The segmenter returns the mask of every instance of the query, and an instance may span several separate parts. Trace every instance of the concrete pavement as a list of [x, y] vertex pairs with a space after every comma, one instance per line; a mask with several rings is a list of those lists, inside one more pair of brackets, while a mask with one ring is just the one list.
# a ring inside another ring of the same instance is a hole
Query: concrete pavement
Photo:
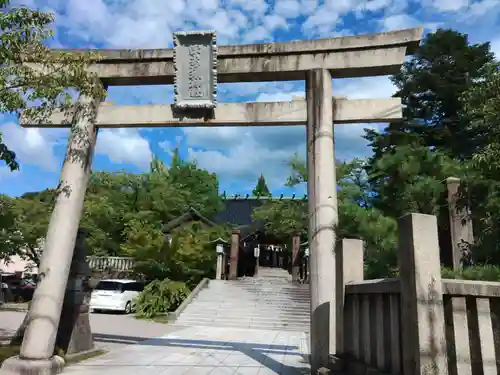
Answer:
[[195, 326], [179, 329], [172, 333], [133, 345], [65, 368], [64, 374], [73, 375], [97, 375], [103, 373], [110, 375], [209, 375], [301, 375], [310, 373], [309, 366], [304, 358], [308, 350], [306, 334], [302, 332], [258, 330], [252, 329]]
[[[121, 348], [161, 335], [181, 329], [183, 326], [177, 326], [136, 319], [132, 315], [109, 314], [91, 314], [91, 327], [96, 345], [112, 350]], [[0, 334], [8, 332], [13, 333], [17, 329], [24, 319], [25, 312], [9, 311], [2, 311], [0, 308]]]

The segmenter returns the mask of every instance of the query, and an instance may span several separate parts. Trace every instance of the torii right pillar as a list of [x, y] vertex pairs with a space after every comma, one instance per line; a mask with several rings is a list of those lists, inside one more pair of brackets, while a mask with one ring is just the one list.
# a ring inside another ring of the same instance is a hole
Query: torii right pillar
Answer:
[[310, 336], [311, 366], [312, 374], [316, 374], [318, 368], [329, 368], [329, 354], [336, 354], [335, 331], [336, 324], [335, 287], [335, 262], [336, 230], [338, 222], [338, 211], [336, 183], [333, 122], [332, 87], [332, 78], [330, 72], [325, 69], [315, 69], [308, 72], [306, 77], [307, 121], [308, 208], [309, 216], [310, 284], [311, 298], [311, 325]]

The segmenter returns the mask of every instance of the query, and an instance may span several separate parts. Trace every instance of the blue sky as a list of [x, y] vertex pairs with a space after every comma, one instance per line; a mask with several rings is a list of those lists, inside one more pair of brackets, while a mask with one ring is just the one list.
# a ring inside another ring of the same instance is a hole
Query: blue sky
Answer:
[[[163, 48], [172, 45], [172, 32], [181, 30], [216, 29], [219, 45], [320, 38], [385, 31], [424, 25], [428, 33], [440, 26], [468, 33], [472, 42], [491, 41], [493, 51], [500, 57], [500, 0], [223, 0], [16, 0], [12, 3], [51, 10], [56, 14], [54, 46], [80, 48]], [[273, 193], [292, 193], [283, 187], [288, 172], [286, 163], [294, 154], [305, 155], [305, 127], [219, 128], [132, 129], [100, 130], [93, 170], [125, 170], [135, 172], [146, 171], [153, 153], [169, 163], [171, 150], [178, 145], [184, 158], [197, 160], [199, 166], [218, 174], [222, 189], [229, 194], [244, 194], [251, 191], [259, 175], [263, 173]], [[0, 116], [0, 131], [9, 147], [17, 153], [21, 167], [20, 171], [12, 173], [0, 165], [0, 193], [15, 195], [56, 186], [68, 135], [67, 129], [22, 129], [11, 116]], [[282, 82], [274, 83], [219, 84], [220, 101], [290, 100], [293, 95], [304, 95], [304, 82]], [[341, 79], [333, 81], [335, 94], [355, 98], [389, 98], [395, 91], [388, 77], [361, 79]], [[361, 136], [365, 127], [383, 129], [384, 124], [336, 125], [336, 157], [343, 160], [369, 156], [370, 150]], [[173, 103], [173, 92], [171, 86], [110, 88], [108, 99], [116, 104]]]

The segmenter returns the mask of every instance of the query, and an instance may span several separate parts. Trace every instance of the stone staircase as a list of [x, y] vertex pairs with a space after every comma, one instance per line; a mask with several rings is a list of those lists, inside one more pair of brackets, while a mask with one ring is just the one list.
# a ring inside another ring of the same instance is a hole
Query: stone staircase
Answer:
[[281, 269], [261, 268], [258, 277], [241, 278], [233, 281], [221, 280], [211, 280], [206, 288], [200, 291], [198, 295], [186, 308], [177, 319], [176, 324], [185, 325], [247, 328], [269, 330], [281, 330], [309, 332], [310, 326], [310, 294], [308, 285], [294, 285], [288, 272]]

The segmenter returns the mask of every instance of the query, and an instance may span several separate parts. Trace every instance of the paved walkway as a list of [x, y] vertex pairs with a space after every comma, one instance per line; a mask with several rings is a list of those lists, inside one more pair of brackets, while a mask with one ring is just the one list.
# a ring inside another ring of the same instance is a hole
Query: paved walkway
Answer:
[[259, 330], [215, 327], [197, 327], [193, 326], [159, 337], [128, 346], [120, 350], [115, 350], [103, 356], [85, 361], [65, 369], [64, 374], [73, 375], [180, 375], [298, 375], [310, 373], [309, 366], [304, 360], [303, 353], [308, 353], [308, 345], [305, 333], [300, 332]]
[[[96, 345], [111, 350], [126, 348], [131, 344], [137, 344], [138, 342], [175, 332], [183, 328], [179, 325], [157, 323], [147, 320], [137, 319], [131, 315], [103, 314], [94, 314], [90, 314], [90, 319], [91, 327]], [[26, 312], [4, 311], [0, 310], [0, 342], [4, 340], [10, 340], [10, 334], [15, 332], [25, 317]]]

